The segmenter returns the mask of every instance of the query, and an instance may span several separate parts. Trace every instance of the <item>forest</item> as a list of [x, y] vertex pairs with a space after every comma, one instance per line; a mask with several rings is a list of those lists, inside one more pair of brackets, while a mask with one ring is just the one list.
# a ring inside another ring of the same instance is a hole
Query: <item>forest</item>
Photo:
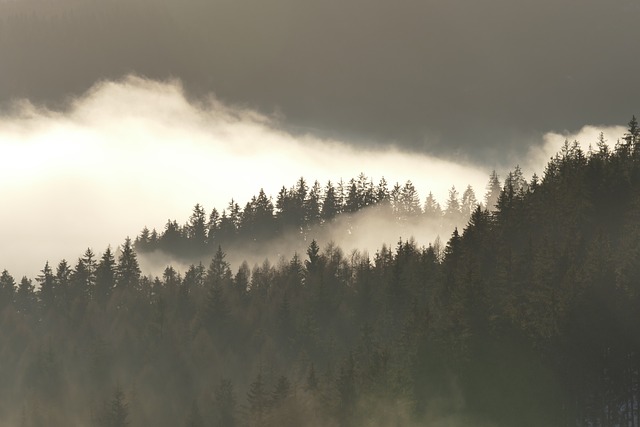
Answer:
[[[494, 171], [481, 204], [469, 188], [460, 196], [453, 187], [444, 208], [430, 195], [422, 205], [411, 182], [388, 189], [386, 182], [375, 185], [363, 174], [347, 182], [308, 185], [302, 177], [292, 188], [283, 187], [274, 202], [262, 191], [242, 208], [236, 203], [207, 215], [198, 203], [184, 226], [171, 219], [161, 232], [145, 227], [137, 237], [98, 255], [89, 248], [74, 262], [45, 263], [37, 278], [15, 278], [5, 269], [0, 276], [0, 424], [11, 426], [413, 426], [640, 426], [640, 341], [637, 330], [640, 318], [640, 130], [635, 117], [614, 147], [601, 138], [587, 149], [568, 140], [541, 175], [526, 179], [517, 167], [501, 181]], [[449, 240], [420, 246], [408, 235], [392, 246], [383, 245], [372, 254], [356, 251], [347, 254], [336, 244], [319, 245], [314, 235], [337, 221], [350, 234], [351, 218], [364, 211], [376, 212], [400, 224], [429, 216]], [[285, 233], [304, 243], [306, 250], [287, 258], [231, 268], [225, 248], [268, 248], [272, 240]], [[182, 272], [169, 265], [157, 277], [141, 271], [139, 257], [162, 252], [182, 262], [206, 258]]]

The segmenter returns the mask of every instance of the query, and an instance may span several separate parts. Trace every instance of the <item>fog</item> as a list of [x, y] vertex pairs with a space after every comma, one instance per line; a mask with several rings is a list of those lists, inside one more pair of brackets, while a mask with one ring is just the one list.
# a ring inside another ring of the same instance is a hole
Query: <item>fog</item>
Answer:
[[[384, 148], [366, 150], [344, 141], [323, 139], [311, 134], [295, 136], [283, 130], [278, 116], [265, 116], [246, 108], [221, 103], [212, 95], [204, 101], [188, 101], [179, 81], [156, 81], [130, 76], [122, 80], [101, 82], [61, 110], [50, 110], [23, 99], [4, 111], [0, 120], [0, 197], [3, 202], [0, 233], [5, 242], [0, 249], [0, 268], [6, 268], [15, 276], [35, 276], [47, 260], [54, 263], [65, 257], [72, 263], [88, 246], [101, 253], [108, 245], [117, 246], [128, 236], [134, 237], [144, 225], [161, 229], [169, 218], [185, 222], [194, 204], [201, 202], [209, 212], [213, 207], [222, 210], [232, 197], [242, 205], [262, 188], [273, 198], [283, 185], [289, 187], [301, 176], [311, 183], [317, 179], [323, 186], [328, 181], [348, 180], [362, 171], [376, 182], [383, 176], [390, 186], [412, 180], [423, 201], [430, 190], [443, 205], [449, 188], [454, 185], [461, 193], [470, 183], [481, 201], [490, 170], [470, 163], [455, 162], [413, 152], [405, 152], [390, 143]], [[568, 135], [546, 134], [544, 149], [533, 149], [529, 159], [513, 160], [526, 166], [526, 170], [541, 173], [546, 162]], [[365, 249], [375, 250], [382, 242], [395, 243], [399, 236], [380, 236], [379, 242], [368, 241]], [[596, 128], [584, 128], [578, 137], [592, 138]], [[610, 130], [620, 136], [620, 128]]]
[[[462, 222], [440, 221], [421, 216], [398, 221], [392, 212], [385, 212], [375, 206], [360, 210], [354, 214], [343, 214], [327, 224], [313, 226], [303, 236], [300, 232], [290, 231], [280, 236], [260, 243], [253, 242], [249, 244], [239, 241], [224, 247], [225, 258], [234, 272], [245, 261], [249, 266], [260, 265], [267, 259], [272, 265], [282, 262], [289, 262], [296, 253], [302, 260], [307, 258], [306, 252], [312, 240], [316, 240], [321, 249], [336, 245], [349, 258], [363, 256], [373, 259], [376, 253], [384, 245], [394, 250], [399, 242], [412, 240], [420, 246], [435, 245], [437, 251], [441, 253], [451, 233], [456, 226], [461, 230], [466, 224]], [[151, 253], [139, 253], [140, 264], [145, 273], [160, 277], [166, 267], [170, 265], [184, 273], [190, 265], [202, 262], [206, 267], [214, 253], [202, 258], [179, 259], [161, 251], [155, 251]]]

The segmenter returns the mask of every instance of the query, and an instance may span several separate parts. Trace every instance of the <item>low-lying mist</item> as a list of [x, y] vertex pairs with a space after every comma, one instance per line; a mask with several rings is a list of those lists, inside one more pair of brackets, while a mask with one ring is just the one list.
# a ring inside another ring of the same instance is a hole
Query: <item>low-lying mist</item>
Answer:
[[[296, 253], [302, 260], [307, 258], [306, 252], [313, 239], [323, 249], [330, 245], [341, 249], [347, 257], [360, 256], [374, 258], [375, 253], [384, 245], [393, 250], [399, 242], [412, 240], [419, 246], [435, 245], [435, 251], [442, 251], [452, 231], [457, 226], [461, 232], [466, 220], [461, 218], [458, 222], [432, 218], [422, 215], [400, 219], [390, 210], [385, 210], [375, 205], [351, 214], [343, 214], [329, 222], [312, 226], [305, 231], [289, 229], [277, 237], [259, 242], [245, 242], [239, 240], [223, 247], [225, 259], [231, 266], [232, 270], [236, 270], [245, 261], [249, 267], [260, 265], [266, 260], [272, 265], [281, 262], [288, 262]], [[165, 268], [169, 265], [182, 272], [186, 271], [189, 265], [201, 262], [206, 267], [214, 254], [210, 253], [202, 257], [180, 258], [159, 250], [148, 253], [142, 252], [139, 256], [142, 272], [161, 277]]]
[[[391, 184], [411, 180], [423, 199], [430, 191], [442, 204], [451, 185], [461, 190], [470, 184], [481, 198], [491, 167], [460, 163], [423, 154], [399, 151], [391, 142], [385, 150], [358, 150], [344, 141], [320, 139], [311, 135], [295, 137], [280, 129], [277, 117], [267, 117], [243, 106], [223, 105], [212, 95], [207, 102], [189, 102], [178, 81], [162, 82], [131, 76], [119, 81], [99, 83], [81, 97], [70, 101], [63, 111], [53, 111], [32, 104], [27, 100], [17, 102], [0, 116], [0, 198], [3, 204], [0, 225], [0, 262], [15, 276], [35, 276], [47, 260], [54, 262], [65, 257], [72, 262], [88, 245], [98, 252], [121, 243], [127, 235], [134, 236], [144, 224], [158, 228], [169, 218], [185, 218], [194, 202], [221, 208], [232, 198], [245, 201], [260, 188], [273, 197], [281, 186], [303, 176], [310, 182], [345, 179], [361, 171], [370, 176], [383, 177]], [[414, 236], [425, 245], [438, 234], [419, 223], [409, 231], [374, 225], [376, 220], [366, 214], [360, 230], [350, 240], [336, 239], [345, 248], [375, 250], [384, 242], [393, 244], [400, 238]], [[521, 161], [524, 170], [540, 172], [549, 153], [536, 151], [535, 161]], [[317, 237], [320, 242], [335, 239], [330, 234]], [[281, 252], [303, 251], [297, 246]], [[452, 231], [446, 229], [443, 239]]]

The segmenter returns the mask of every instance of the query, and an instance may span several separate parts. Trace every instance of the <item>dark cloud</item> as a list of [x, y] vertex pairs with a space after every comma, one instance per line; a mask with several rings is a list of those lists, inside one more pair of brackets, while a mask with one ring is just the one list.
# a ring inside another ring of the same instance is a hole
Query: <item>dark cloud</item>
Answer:
[[634, 0], [542, 0], [517, 2], [504, 0], [404, 0], [395, 2], [363, 0], [304, 2], [289, 0], [206, 1], [114, 0], [99, 2], [84, 0], [23, 0], [0, 3], [0, 99], [5, 101], [19, 96], [56, 104], [89, 88], [99, 78], [116, 78], [132, 71], [153, 78], [179, 77], [193, 96], [213, 91], [222, 101], [280, 115], [290, 131], [382, 144], [394, 141], [405, 147], [447, 155], [460, 155], [495, 164], [523, 154], [546, 131], [575, 131], [586, 124], [619, 125], [638, 112], [640, 57], [634, 50], [640, 35], [640, 5]]

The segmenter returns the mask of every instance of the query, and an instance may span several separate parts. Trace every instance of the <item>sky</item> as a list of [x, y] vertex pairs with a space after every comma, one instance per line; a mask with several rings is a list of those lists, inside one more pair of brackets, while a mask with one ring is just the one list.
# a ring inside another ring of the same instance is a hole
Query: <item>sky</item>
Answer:
[[282, 185], [291, 186], [299, 176], [318, 181], [349, 179], [363, 172], [377, 182], [383, 175], [391, 184], [412, 179], [423, 199], [430, 190], [443, 202], [448, 188], [473, 186], [480, 199], [492, 168], [502, 175], [519, 163], [527, 175], [543, 173], [544, 165], [566, 138], [593, 144], [601, 130], [613, 144], [632, 115], [640, 113], [638, 84], [640, 60], [633, 47], [640, 38], [640, 3], [634, 0], [545, 0], [516, 2], [503, 0], [300, 1], [162, 0], [1, 0], [0, 5], [0, 223], [0, 269], [7, 268], [16, 276], [34, 276], [46, 261], [74, 260], [90, 245], [97, 253], [134, 235], [145, 225], [161, 228], [169, 217], [184, 223], [194, 203], [221, 210], [233, 196], [242, 205], [261, 188], [274, 197]]
[[640, 3], [636, 0], [398, 0], [328, 0], [308, 3], [297, 0], [104, 0], [4, 0], [0, 5], [0, 103], [23, 97], [60, 106], [72, 96], [79, 96], [101, 79], [118, 79], [130, 72], [156, 79], [181, 78], [190, 96], [199, 97], [214, 93], [221, 101], [278, 116], [290, 132], [340, 139], [363, 146], [396, 144], [410, 150], [510, 167], [548, 132], [576, 132], [586, 125], [623, 125], [638, 111], [640, 56], [635, 53], [640, 34]]

